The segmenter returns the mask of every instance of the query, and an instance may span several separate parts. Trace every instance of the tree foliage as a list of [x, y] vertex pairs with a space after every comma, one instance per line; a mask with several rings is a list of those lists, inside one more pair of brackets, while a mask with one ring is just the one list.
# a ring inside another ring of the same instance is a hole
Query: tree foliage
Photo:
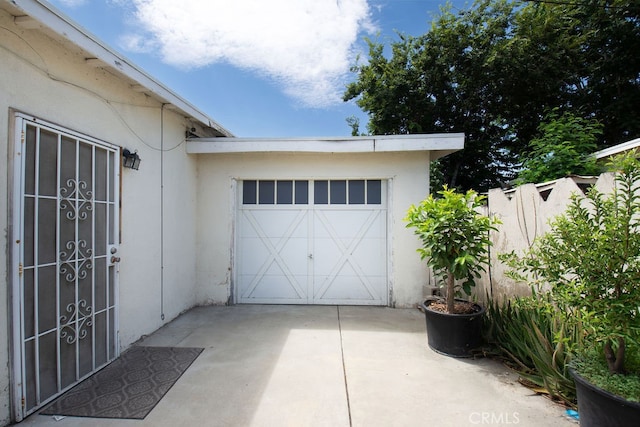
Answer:
[[465, 132], [465, 149], [441, 160], [442, 180], [449, 186], [482, 191], [514, 178], [514, 169], [531, 150], [528, 143], [538, 135], [538, 127], [548, 111], [557, 108], [587, 118], [594, 118], [604, 125], [599, 146], [611, 145], [640, 135], [640, 7], [633, 0], [582, 0], [578, 2], [526, 2], [502, 0], [477, 0], [470, 9], [456, 13], [447, 5], [427, 33], [418, 36], [402, 35], [386, 49], [384, 44], [369, 39], [369, 61], [352, 67], [357, 79], [346, 87], [344, 101], [355, 99], [358, 106], [369, 115], [368, 132], [375, 134]]
[[517, 184], [545, 182], [571, 175], [596, 175], [600, 173], [600, 168], [595, 157], [590, 155], [597, 150], [597, 144], [598, 136], [602, 134], [602, 126], [594, 120], [589, 120], [576, 116], [568, 111], [561, 115], [553, 112], [537, 127], [541, 135], [530, 142], [531, 152], [525, 157], [522, 171], [518, 174]]

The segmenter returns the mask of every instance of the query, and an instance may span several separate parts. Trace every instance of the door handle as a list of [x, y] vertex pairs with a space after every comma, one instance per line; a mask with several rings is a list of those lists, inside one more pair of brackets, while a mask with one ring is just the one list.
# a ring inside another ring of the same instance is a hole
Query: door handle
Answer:
[[120, 262], [121, 258], [120, 257], [112, 256], [111, 258], [111, 262], [112, 264], [115, 263]]
[[309, 259], [313, 259], [313, 254], [309, 254], [308, 257]]

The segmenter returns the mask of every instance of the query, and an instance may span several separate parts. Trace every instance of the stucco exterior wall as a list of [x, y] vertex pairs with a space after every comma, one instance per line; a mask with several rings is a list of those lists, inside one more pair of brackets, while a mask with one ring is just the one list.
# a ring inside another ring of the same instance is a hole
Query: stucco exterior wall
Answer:
[[[132, 90], [130, 81], [121, 78], [109, 70], [88, 65], [83, 54], [68, 42], [56, 41], [38, 31], [21, 28], [14, 24], [11, 16], [0, 10], [0, 169], [0, 242], [0, 274], [5, 290], [0, 293], [0, 306], [5, 314], [0, 316], [0, 388], [0, 426], [10, 420], [9, 353], [12, 323], [8, 293], [12, 286], [7, 257], [12, 232], [10, 189], [14, 179], [11, 165], [13, 140], [11, 111], [22, 112], [104, 141], [138, 152], [143, 161], [139, 171], [123, 169], [121, 188], [120, 306], [120, 347], [125, 348], [144, 334], [148, 334], [196, 303], [194, 289], [196, 265], [195, 243], [196, 231], [196, 159], [186, 155], [183, 144], [186, 126], [184, 116], [162, 107], [160, 102]], [[160, 264], [164, 247], [164, 267]]]
[[391, 247], [390, 256], [391, 261], [390, 284], [392, 290], [391, 305], [398, 307], [411, 307], [420, 301], [424, 294], [427, 283], [427, 270], [416, 252], [419, 242], [410, 230], [405, 228], [403, 219], [409, 206], [418, 202], [428, 194], [429, 152], [406, 152], [402, 153], [317, 154], [307, 153], [254, 153], [232, 154], [205, 154], [193, 155], [198, 157], [198, 219], [196, 299], [204, 303], [228, 303], [232, 290], [232, 278], [236, 192], [234, 183], [243, 179], [319, 179], [342, 178], [389, 179], [390, 199], [388, 209], [390, 228], [389, 238]]

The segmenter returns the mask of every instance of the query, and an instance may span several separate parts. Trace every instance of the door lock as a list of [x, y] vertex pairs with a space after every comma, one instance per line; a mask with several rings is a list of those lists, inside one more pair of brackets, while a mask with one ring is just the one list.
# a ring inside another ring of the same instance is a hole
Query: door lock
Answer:
[[110, 263], [113, 264], [117, 263], [121, 261], [121, 257], [114, 255], [118, 252], [118, 248], [115, 246], [111, 246], [109, 249], [110, 254], [112, 255], [110, 259]]

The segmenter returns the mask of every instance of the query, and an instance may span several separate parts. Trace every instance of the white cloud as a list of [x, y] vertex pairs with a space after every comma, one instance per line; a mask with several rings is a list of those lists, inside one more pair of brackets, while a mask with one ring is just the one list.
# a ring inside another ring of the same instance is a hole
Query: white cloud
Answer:
[[72, 8], [81, 6], [87, 3], [87, 0], [58, 0], [58, 2], [62, 5], [66, 7]]
[[129, 50], [159, 52], [165, 62], [184, 68], [202, 67], [210, 64], [222, 62], [257, 72], [283, 86], [284, 92], [306, 105], [321, 107], [339, 102], [349, 70], [355, 59], [362, 33], [375, 31], [370, 19], [368, 0], [133, 0], [136, 17], [141, 26], [140, 31], [125, 36], [122, 41]]

